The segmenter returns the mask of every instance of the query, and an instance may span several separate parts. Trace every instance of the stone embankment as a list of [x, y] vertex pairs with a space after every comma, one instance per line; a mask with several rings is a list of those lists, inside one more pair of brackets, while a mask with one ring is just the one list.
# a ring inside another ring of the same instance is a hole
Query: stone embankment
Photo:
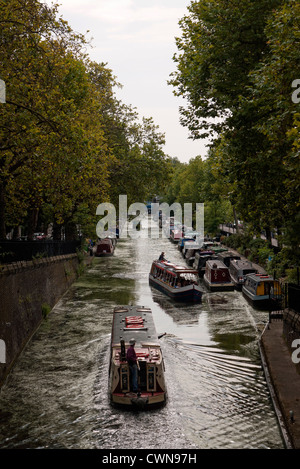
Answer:
[[23, 261], [0, 266], [0, 290], [1, 294], [0, 311], [0, 388], [19, 355], [38, 327], [43, 319], [67, 290], [77, 277], [80, 263], [77, 253], [46, 258], [35, 259], [31, 261]]

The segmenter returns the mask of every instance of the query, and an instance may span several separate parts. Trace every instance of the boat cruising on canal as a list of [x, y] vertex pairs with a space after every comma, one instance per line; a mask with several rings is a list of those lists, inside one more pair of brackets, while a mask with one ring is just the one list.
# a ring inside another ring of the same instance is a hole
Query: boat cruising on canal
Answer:
[[246, 280], [242, 290], [243, 295], [251, 305], [259, 309], [266, 309], [275, 310], [281, 308], [282, 294], [280, 283], [271, 276], [257, 273], [258, 274], [249, 274], [246, 276]]
[[228, 267], [220, 260], [206, 260], [205, 272], [203, 278], [203, 280], [207, 288], [211, 291], [223, 291], [234, 290], [234, 285], [231, 280]]
[[257, 273], [257, 269], [255, 269], [250, 261], [244, 260], [239, 260], [234, 259], [230, 261], [229, 270], [230, 275], [231, 279], [234, 284], [236, 289], [241, 291], [246, 279], [246, 275], [253, 273]]
[[[109, 390], [110, 400], [113, 405], [128, 406], [132, 408], [145, 409], [162, 405], [166, 403], [167, 395], [164, 374], [164, 365], [162, 352], [156, 331], [151, 309], [143, 306], [121, 306], [114, 308], [111, 341], [111, 350], [109, 376]], [[138, 367], [138, 392], [133, 392], [131, 384], [131, 371], [126, 357], [128, 349], [133, 338], [135, 342], [135, 352], [137, 357]]]
[[171, 298], [177, 301], [192, 302], [200, 302], [202, 298], [203, 293], [198, 284], [199, 276], [198, 278], [198, 273], [195, 269], [176, 265], [166, 261], [155, 260], [152, 264], [149, 276], [149, 284], [170, 297]]
[[116, 243], [116, 239], [110, 238], [103, 238], [105, 239], [100, 239], [96, 244], [93, 249], [94, 256], [99, 257], [103, 257], [112, 256], [114, 253]]

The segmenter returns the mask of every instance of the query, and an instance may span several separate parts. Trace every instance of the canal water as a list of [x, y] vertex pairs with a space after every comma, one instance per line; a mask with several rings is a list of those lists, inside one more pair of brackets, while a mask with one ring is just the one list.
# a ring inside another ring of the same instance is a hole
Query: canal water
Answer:
[[[258, 345], [258, 338], [267, 319], [267, 313], [252, 309], [239, 292], [210, 293], [205, 290], [201, 304], [181, 306], [149, 287], [148, 276], [152, 261], [163, 251], [170, 261], [184, 263], [176, 245], [164, 238], [154, 239], [145, 236], [138, 239], [127, 238], [119, 241], [114, 256], [109, 258], [96, 258], [87, 272], [78, 279], [58, 303], [26, 347], [0, 392], [0, 448], [103, 449], [280, 449], [284, 446], [261, 366]], [[151, 307], [158, 334], [167, 333], [160, 340], [164, 356], [168, 401], [166, 407], [148, 412], [129, 412], [111, 407], [107, 396], [110, 333], [113, 307], [125, 304], [133, 304]]]

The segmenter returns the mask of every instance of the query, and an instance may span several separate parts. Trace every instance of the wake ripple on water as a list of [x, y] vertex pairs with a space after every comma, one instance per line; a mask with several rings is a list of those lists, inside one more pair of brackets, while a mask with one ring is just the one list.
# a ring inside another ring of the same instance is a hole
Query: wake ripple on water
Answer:
[[168, 356], [167, 365], [170, 370], [168, 374], [170, 393], [175, 407], [182, 420], [182, 423], [186, 436], [200, 448], [230, 448], [267, 447], [272, 440], [272, 433], [279, 431], [272, 411], [266, 412], [266, 389], [261, 367], [252, 363], [249, 359], [227, 354], [216, 348], [192, 344], [183, 343], [176, 338], [167, 338], [168, 346]]

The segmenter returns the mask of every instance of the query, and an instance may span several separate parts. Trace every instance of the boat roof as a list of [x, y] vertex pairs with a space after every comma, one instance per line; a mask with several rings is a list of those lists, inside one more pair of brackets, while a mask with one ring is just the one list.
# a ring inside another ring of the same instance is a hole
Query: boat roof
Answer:
[[211, 260], [207, 260], [206, 265], [207, 266], [211, 268], [217, 268], [228, 269], [228, 267], [221, 261], [217, 259], [213, 259]]
[[151, 309], [147, 307], [126, 305], [127, 306], [119, 306], [114, 308], [113, 315], [113, 320], [111, 342], [112, 347], [115, 346], [120, 346], [120, 341], [124, 340], [125, 344], [129, 344], [130, 339], [134, 338], [136, 342], [136, 345], [144, 345], [159, 346], [159, 342], [154, 323]]
[[254, 270], [255, 272], [256, 270], [251, 261], [246, 260], [242, 259], [233, 259], [232, 261], [231, 259], [231, 264], [237, 268], [240, 269], [245, 268], [249, 268]]
[[112, 239], [110, 238], [102, 238], [104, 239], [100, 239], [98, 242], [98, 244], [112, 244]]
[[273, 277], [268, 275], [269, 274], [255, 273], [249, 273], [251, 274], [247, 274], [247, 278], [251, 278], [253, 280], [257, 282], [266, 281], [274, 281], [274, 279]]
[[187, 249], [200, 249], [200, 245], [196, 241], [192, 241], [190, 240], [184, 243], [184, 247]]
[[240, 258], [240, 255], [231, 251], [225, 250], [224, 250], [220, 252], [219, 251], [218, 256], [221, 258], [226, 258], [228, 257], [237, 258], [235, 259]]
[[162, 269], [170, 271], [174, 273], [179, 273], [179, 274], [183, 273], [187, 273], [198, 274], [198, 271], [194, 269], [186, 267], [187, 266], [181, 266], [171, 263], [167, 261], [154, 261], [155, 264]]

